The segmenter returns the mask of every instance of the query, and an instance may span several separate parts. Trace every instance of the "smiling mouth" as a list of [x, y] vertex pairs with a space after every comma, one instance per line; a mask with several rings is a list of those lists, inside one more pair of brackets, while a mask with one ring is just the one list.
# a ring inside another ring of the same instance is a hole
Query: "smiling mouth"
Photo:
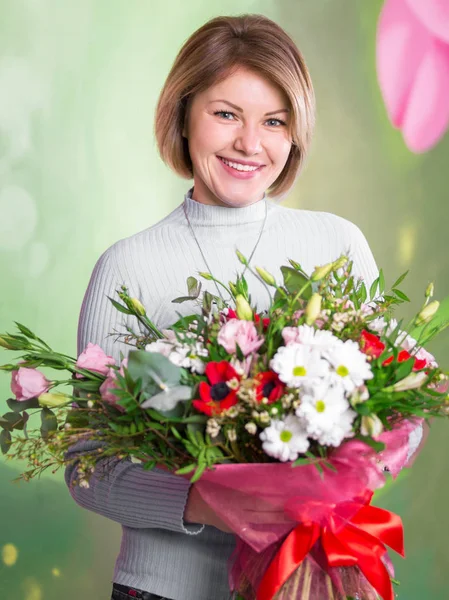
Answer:
[[235, 169], [236, 171], [243, 172], [254, 172], [264, 167], [264, 165], [257, 166], [245, 165], [235, 162], [227, 160], [220, 156], [217, 156], [217, 158], [229, 167]]

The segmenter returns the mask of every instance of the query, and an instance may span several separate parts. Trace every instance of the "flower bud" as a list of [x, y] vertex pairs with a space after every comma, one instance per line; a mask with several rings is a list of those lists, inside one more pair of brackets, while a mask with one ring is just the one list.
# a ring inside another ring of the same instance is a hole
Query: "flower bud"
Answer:
[[308, 325], [312, 325], [320, 314], [322, 298], [319, 293], [313, 293], [307, 305], [305, 310], [306, 324]]
[[237, 248], [236, 253], [238, 258], [240, 262], [246, 266], [248, 263], [247, 259], [244, 256]]
[[372, 414], [367, 416], [362, 416], [361, 423], [361, 435], [366, 436], [376, 437], [381, 434], [383, 430], [383, 426], [382, 422], [377, 415]]
[[38, 400], [40, 406], [50, 408], [57, 408], [64, 405], [68, 403], [69, 397], [61, 393], [56, 392], [54, 393], [44, 393], [39, 395]]
[[397, 392], [404, 391], [412, 389], [416, 389], [422, 386], [422, 384], [426, 381], [427, 377], [426, 372], [420, 371], [422, 372], [413, 372], [403, 379], [396, 383], [391, 387], [392, 391]]
[[260, 277], [262, 278], [264, 282], [271, 286], [276, 287], [276, 282], [274, 276], [261, 267], [255, 267], [255, 268]]
[[243, 320], [247, 320], [249, 321], [253, 319], [253, 312], [249, 304], [242, 294], [236, 295], [236, 312], [239, 319]]
[[234, 296], [234, 297], [238, 295], [237, 289], [234, 283], [230, 281], [229, 281], [228, 285], [231, 291]]
[[328, 263], [328, 264], [321, 266], [316, 267], [314, 271], [311, 276], [311, 281], [316, 282], [314, 281], [319, 281], [325, 278], [334, 268], [334, 264], [332, 263]]
[[427, 287], [425, 293], [425, 297], [428, 298], [432, 297], [434, 294], [434, 285], [432, 281]]
[[337, 270], [344, 267], [348, 261], [349, 260], [348, 257], [343, 255], [340, 258], [333, 262], [333, 269], [336, 270]]
[[5, 337], [0, 337], [0, 347], [2, 347], [9, 350], [13, 350], [15, 348], [11, 344], [10, 345]]
[[205, 272], [199, 272], [199, 275], [205, 279], [208, 280], [213, 280], [213, 276], [209, 273]]
[[146, 313], [145, 309], [141, 302], [136, 298], [131, 298], [130, 301], [131, 306], [139, 315], [144, 316]]
[[430, 322], [438, 310], [440, 302], [436, 301], [432, 301], [426, 306], [421, 310], [417, 317], [415, 322], [417, 326]]

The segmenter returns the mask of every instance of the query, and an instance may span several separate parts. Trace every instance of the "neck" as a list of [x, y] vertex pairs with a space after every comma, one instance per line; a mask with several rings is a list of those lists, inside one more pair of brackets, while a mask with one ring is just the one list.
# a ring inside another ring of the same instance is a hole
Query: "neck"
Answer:
[[192, 198], [192, 193], [193, 187], [184, 195], [184, 202], [187, 214], [192, 225], [202, 226], [219, 225], [239, 225], [256, 222], [262, 222], [265, 217], [268, 202], [265, 193], [262, 199], [248, 206], [240, 207], [229, 207], [204, 204], [197, 201]]

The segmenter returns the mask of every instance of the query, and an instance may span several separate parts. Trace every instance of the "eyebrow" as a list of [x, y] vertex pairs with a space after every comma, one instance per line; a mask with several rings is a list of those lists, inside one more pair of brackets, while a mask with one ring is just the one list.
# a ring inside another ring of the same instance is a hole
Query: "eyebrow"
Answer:
[[[243, 113], [243, 109], [224, 99], [217, 99], [219, 100], [214, 100], [210, 102], [222, 102], [226, 103], [232, 107], [236, 110]], [[268, 116], [283, 112], [284, 113], [288, 113], [291, 111], [287, 108], [282, 108], [284, 109], [280, 109], [266, 113], [265, 114], [264, 116]]]

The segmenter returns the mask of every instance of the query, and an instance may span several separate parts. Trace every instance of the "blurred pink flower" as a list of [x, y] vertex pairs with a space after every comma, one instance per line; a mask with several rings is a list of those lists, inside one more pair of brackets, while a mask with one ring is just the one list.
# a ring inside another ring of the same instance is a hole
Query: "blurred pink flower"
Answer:
[[[118, 397], [112, 391], [117, 388], [117, 379], [116, 370], [112, 368], [108, 368], [107, 377], [99, 389], [102, 400], [114, 406], [122, 412], [125, 412], [125, 408], [117, 404]], [[124, 377], [124, 368], [127, 368], [128, 362], [128, 358], [126, 358], [122, 361], [119, 373]]]
[[86, 369], [100, 373], [105, 376], [108, 373], [109, 365], [115, 364], [114, 358], [106, 355], [102, 348], [96, 344], [89, 343], [87, 347], [79, 356], [75, 365], [79, 368]]
[[243, 320], [232, 318], [225, 324], [220, 329], [217, 340], [219, 344], [223, 346], [228, 353], [232, 354], [236, 352], [236, 344], [238, 344], [245, 356], [259, 349], [265, 340], [262, 336], [259, 339], [257, 330], [253, 321]]
[[51, 383], [41, 372], [36, 369], [21, 367], [17, 370], [12, 371], [11, 389], [17, 400], [22, 401], [28, 400], [39, 396], [40, 394], [45, 393], [49, 390]]
[[400, 130], [409, 149], [417, 153], [426, 151], [436, 144], [444, 134], [449, 124], [449, 0], [386, 0], [381, 13], [378, 25], [376, 58], [379, 83], [389, 117], [393, 125]]

